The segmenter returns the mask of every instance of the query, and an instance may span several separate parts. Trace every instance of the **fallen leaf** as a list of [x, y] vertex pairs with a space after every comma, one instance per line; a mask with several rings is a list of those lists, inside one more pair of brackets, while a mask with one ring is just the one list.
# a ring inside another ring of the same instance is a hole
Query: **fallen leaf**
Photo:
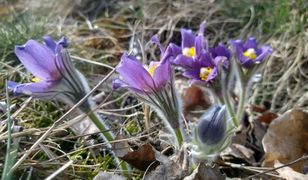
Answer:
[[[285, 179], [290, 180], [301, 180], [308, 179], [308, 175], [306, 173], [306, 175], [295, 171], [291, 168], [287, 166], [286, 167], [280, 168], [276, 170], [279, 174], [279, 176]], [[285, 164], [282, 164], [278, 161], [276, 161], [274, 165], [275, 168], [283, 166]]]
[[189, 111], [194, 110], [198, 107], [203, 107], [201, 108], [206, 109], [211, 106], [211, 101], [207, 95], [197, 86], [196, 85], [192, 85], [192, 86], [186, 89], [183, 95], [183, 100], [184, 114], [187, 114]]
[[268, 124], [272, 121], [278, 117], [278, 115], [277, 114], [270, 111], [264, 106], [252, 105], [251, 104], [251, 109], [253, 113], [257, 113], [258, 114], [257, 119], [261, 122]]
[[147, 144], [143, 145], [136, 151], [129, 152], [122, 157], [119, 157], [122, 159], [133, 166], [141, 170], [145, 171], [156, 159], [155, 154], [151, 145]]
[[267, 111], [263, 113], [258, 117], [258, 120], [264, 123], [268, 124], [272, 122], [272, 121], [278, 117], [279, 116], [275, 113], [268, 111]]
[[227, 178], [223, 175], [221, 173], [217, 166], [211, 167], [207, 165], [203, 164], [205, 163], [200, 163], [196, 169], [194, 170], [192, 174], [184, 178], [184, 180], [223, 180]]
[[[262, 141], [265, 153], [265, 158], [262, 166], [273, 167], [275, 162], [277, 160], [285, 164], [295, 160], [308, 153], [308, 114], [306, 111], [299, 109], [293, 109], [288, 111], [279, 117], [272, 121]], [[304, 169], [305, 161], [302, 161], [295, 164], [290, 165], [294, 170], [302, 173]]]

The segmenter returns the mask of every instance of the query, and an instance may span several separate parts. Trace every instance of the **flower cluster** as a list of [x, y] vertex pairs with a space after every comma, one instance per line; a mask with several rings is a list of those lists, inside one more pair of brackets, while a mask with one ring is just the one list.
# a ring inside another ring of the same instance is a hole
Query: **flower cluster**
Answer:
[[175, 65], [183, 67], [185, 70], [183, 74], [186, 77], [190, 78], [192, 83], [201, 83], [205, 84], [212, 83], [218, 74], [218, 66], [222, 61], [224, 67], [228, 68], [231, 55], [229, 51], [223, 44], [219, 44], [218, 46], [214, 47], [205, 47], [204, 35], [205, 23], [203, 22], [200, 26], [199, 33], [195, 36], [192, 30], [183, 29], [181, 30], [182, 40], [181, 47], [178, 46], [172, 43], [169, 45], [172, 49], [175, 57], [171, 62]]
[[[234, 127], [238, 126], [239, 121], [238, 114], [242, 113], [242, 104], [240, 103], [237, 114], [235, 112], [234, 104], [230, 94], [231, 89], [228, 85], [228, 79], [232, 79], [235, 73], [230, 73], [235, 69], [241, 69], [236, 73], [240, 76], [247, 76], [239, 79], [242, 80], [249, 80], [252, 70], [260, 64], [272, 51], [270, 47], [265, 45], [259, 48], [255, 39], [250, 37], [245, 44], [240, 40], [234, 40], [230, 41], [230, 45], [234, 47], [235, 53], [222, 43], [212, 47], [206, 45], [204, 37], [205, 23], [202, 22], [196, 35], [190, 29], [181, 29], [181, 34], [182, 38], [181, 47], [171, 42], [166, 49], [159, 43], [157, 36], [152, 36], [152, 41], [160, 47], [162, 54], [161, 62], [151, 62], [148, 67], [144, 67], [137, 59], [130, 55], [124, 54], [116, 70], [122, 78], [114, 80], [114, 87], [118, 88], [122, 87], [130, 89], [135, 95], [158, 111], [165, 123], [171, 130], [179, 128], [182, 120], [179, 115], [180, 107], [178, 98], [175, 94], [172, 81], [173, 79], [171, 65], [180, 67], [183, 71], [182, 75], [190, 79], [190, 83], [195, 83], [200, 85], [204, 85], [212, 90], [218, 97], [218, 102], [220, 105], [213, 106], [205, 115], [200, 118], [199, 126], [195, 126], [194, 140], [192, 144], [192, 153], [199, 157], [207, 157], [210, 155], [214, 155], [224, 149], [228, 143], [228, 134]], [[232, 54], [236, 54], [237, 60], [232, 64], [233, 58]], [[234, 68], [233, 64], [237, 64], [238, 68]]]
[[[115, 70], [121, 77], [113, 80], [113, 89], [126, 88], [142, 101], [146, 103], [156, 111], [163, 121], [168, 130], [173, 134], [176, 141], [175, 149], [179, 150], [184, 140], [192, 140], [190, 144], [192, 154], [200, 158], [206, 158], [215, 155], [220, 152], [228, 145], [229, 135], [233, 128], [237, 127], [241, 119], [250, 79], [264, 61], [272, 52], [271, 47], [266, 45], [259, 46], [255, 38], [251, 37], [245, 42], [241, 40], [234, 40], [228, 41], [234, 51], [229, 50], [227, 45], [220, 43], [215, 46], [208, 46], [204, 38], [205, 23], [202, 22], [196, 35], [191, 29], [181, 29], [182, 41], [180, 47], [172, 42], [165, 48], [161, 45], [157, 36], [153, 36], [151, 40], [158, 45], [161, 51], [160, 61], [151, 61], [148, 66], [144, 65], [131, 54], [124, 53], [119, 64]], [[44, 37], [45, 45], [31, 39], [24, 45], [15, 47], [15, 53], [27, 70], [33, 74], [33, 82], [23, 84], [8, 82], [8, 88], [16, 95], [27, 95], [42, 99], [55, 99], [72, 106], [84, 97], [89, 92], [89, 87], [83, 75], [75, 69], [71, 62], [69, 54], [66, 49], [68, 45], [66, 39], [62, 38], [57, 43], [49, 37]], [[189, 134], [183, 126], [184, 122], [181, 113], [181, 104], [174, 85], [174, 66], [178, 66], [183, 71], [182, 75], [190, 79], [190, 83], [195, 83], [211, 89], [217, 97], [218, 102], [200, 118], [198, 125], [194, 126], [194, 136], [185, 138], [182, 133]], [[230, 93], [233, 89], [228, 85], [230, 81], [236, 78], [241, 82], [242, 90], [238, 104], [231, 98]], [[104, 125], [95, 114], [88, 115], [104, 134], [106, 141], [110, 141], [114, 138], [112, 134], [108, 134]], [[79, 107], [83, 112], [87, 113], [92, 109], [89, 99]]]

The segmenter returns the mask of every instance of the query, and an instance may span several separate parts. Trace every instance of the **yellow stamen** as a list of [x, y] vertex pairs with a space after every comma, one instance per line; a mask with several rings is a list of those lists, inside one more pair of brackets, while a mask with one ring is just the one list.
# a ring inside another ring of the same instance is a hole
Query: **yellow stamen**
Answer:
[[185, 56], [194, 58], [196, 55], [196, 51], [195, 47], [190, 47], [192, 48], [185, 48], [182, 50], [182, 54]]
[[248, 50], [243, 53], [243, 57], [244, 56], [253, 60], [255, 60], [257, 57], [255, 50], [253, 48], [249, 48]]
[[150, 67], [149, 65], [148, 72], [149, 72], [151, 76], [153, 76], [156, 68], [157, 68], [157, 65], [151, 65]]
[[36, 77], [32, 78], [32, 81], [35, 82], [40, 82], [42, 80], [40, 78]]
[[208, 67], [204, 67], [200, 69], [200, 75], [199, 75], [201, 80], [207, 80], [207, 79], [209, 75], [213, 70], [212, 68]]

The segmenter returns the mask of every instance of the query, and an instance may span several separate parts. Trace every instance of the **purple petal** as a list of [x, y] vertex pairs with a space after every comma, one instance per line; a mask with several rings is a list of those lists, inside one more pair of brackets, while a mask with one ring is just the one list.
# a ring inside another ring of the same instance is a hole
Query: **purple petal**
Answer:
[[216, 75], [217, 77], [218, 72], [216, 67], [215, 66], [210, 74], [209, 74], [207, 79], [206, 82], [213, 81], [211, 80], [215, 79]]
[[159, 40], [158, 35], [154, 35], [153, 37], [152, 35], [151, 41], [157, 45], [160, 49], [161, 53], [163, 54], [165, 50], [164, 49], [164, 48], [161, 44]]
[[176, 55], [182, 54], [182, 49], [180, 47], [173, 43], [170, 43], [167, 49], [170, 48], [171, 50], [171, 52], [173, 56], [178, 56]]
[[253, 37], [252, 37], [248, 38], [248, 39], [243, 46], [245, 47], [245, 51], [246, 50], [250, 48], [257, 49], [258, 44], [257, 43], [256, 39]]
[[173, 64], [180, 66], [184, 68], [192, 68], [193, 64], [194, 64], [194, 60], [193, 58], [182, 55], [178, 55], [173, 61]]
[[195, 36], [192, 31], [192, 30], [185, 29], [181, 29], [182, 39], [182, 49], [185, 48], [190, 48], [195, 46]]
[[144, 94], [146, 92], [142, 91], [141, 91], [137, 89], [131, 87], [122, 80], [120, 79], [114, 79], [112, 83], [112, 86], [114, 90], [123, 89], [121, 88], [126, 88], [131, 90], [135, 92], [140, 94]]
[[173, 61], [176, 56], [175, 57], [174, 53], [177, 53], [173, 51], [176, 50], [174, 46], [170, 45], [169, 45], [166, 50], [165, 50], [161, 56], [162, 56], [161, 59], [160, 63], [165, 63], [165, 61], [168, 61], [169, 63], [173, 62]]
[[202, 67], [213, 67], [215, 65], [211, 56], [208, 52], [203, 51], [200, 56], [199, 62], [200, 61]]
[[148, 72], [136, 58], [132, 56], [128, 56], [126, 53], [122, 55], [120, 64], [116, 67], [116, 71], [120, 74], [123, 79], [123, 80], [129, 87], [143, 91], [149, 91], [154, 88], [154, 84], [153, 80], [151, 76]]
[[221, 43], [219, 43], [215, 48], [215, 56], [214, 58], [218, 56], [224, 56], [228, 59], [230, 59], [231, 55], [231, 54], [227, 47], [225, 46]]
[[214, 58], [214, 62], [216, 67], [218, 67], [222, 64], [223, 67], [227, 69], [229, 67], [230, 63], [230, 61], [224, 56], [218, 56]]
[[195, 39], [195, 43], [196, 53], [197, 57], [201, 54], [202, 50], [206, 48], [205, 47], [204, 39], [203, 35], [198, 35]]
[[54, 40], [54, 39], [49, 36], [44, 36], [43, 39], [46, 45], [49, 49], [55, 53], [56, 48], [56, 44], [57, 44]]
[[200, 25], [198, 33], [198, 36], [204, 36], [205, 27], [206, 23], [204, 20]]
[[200, 68], [194, 68], [196, 69], [187, 70], [183, 73], [183, 77], [184, 76], [188, 78], [199, 80], [200, 80]]
[[[13, 92], [16, 86], [20, 85], [20, 83], [12, 82], [14, 81], [7, 81], [7, 86], [8, 90]], [[16, 95], [20, 95], [18, 94], [13, 94]]]
[[265, 57], [272, 53], [272, 48], [269, 46], [266, 45], [261, 47], [261, 52], [254, 61], [257, 63], [258, 63], [264, 60]]
[[12, 90], [14, 95], [21, 95], [21, 94], [34, 97], [34, 98], [51, 99], [58, 95], [61, 91], [60, 92], [56, 90], [57, 84], [58, 83], [52, 82], [37, 82], [39, 83], [34, 83], [16, 84], [12, 83], [8, 84], [9, 88]]
[[154, 72], [154, 73], [153, 77], [156, 89], [159, 90], [163, 88], [168, 82], [170, 78], [171, 74], [171, 67], [169, 61], [165, 61], [157, 66]]
[[65, 36], [61, 37], [61, 38], [58, 42], [54, 41], [54, 39], [49, 36], [44, 36], [43, 39], [46, 45], [52, 52], [56, 53], [57, 49], [56, 51], [57, 45], [62, 45], [60, 46], [64, 48], [68, 47], [68, 43], [67, 38], [63, 37]]
[[58, 42], [58, 44], [60, 44], [63, 48], [67, 48], [69, 44], [68, 45], [68, 41], [66, 37], [62, 36]]
[[248, 69], [252, 67], [253, 67], [254, 63], [255, 64], [254, 60], [248, 59], [250, 58], [243, 57], [241, 62], [240, 62], [243, 67]]
[[43, 45], [33, 40], [29, 40], [25, 45], [21, 46], [16, 46], [15, 49], [15, 53], [19, 59], [26, 68], [29, 71], [35, 76], [41, 79], [46, 81], [49, 80], [55, 80], [59, 78], [60, 76], [55, 64], [54, 59], [55, 58], [54, 54], [50, 49]]
[[231, 46], [232, 45], [236, 52], [237, 58], [240, 64], [242, 64], [246, 62], [248, 58], [245, 58], [243, 55], [243, 53], [245, 50], [243, 46], [243, 42], [240, 40], [232, 40], [234, 41], [230, 41]]

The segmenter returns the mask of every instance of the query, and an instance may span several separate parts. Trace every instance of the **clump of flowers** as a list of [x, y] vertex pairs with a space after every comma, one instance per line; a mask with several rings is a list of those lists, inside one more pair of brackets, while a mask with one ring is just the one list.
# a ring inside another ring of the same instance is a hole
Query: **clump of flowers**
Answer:
[[[184, 142], [189, 144], [191, 154], [198, 158], [210, 158], [217, 155], [228, 146], [231, 132], [238, 126], [241, 120], [250, 80], [272, 52], [271, 46], [266, 45], [258, 46], [257, 40], [251, 36], [245, 43], [241, 40], [233, 40], [228, 43], [234, 48], [232, 52], [223, 42], [211, 47], [206, 44], [204, 38], [205, 22], [202, 22], [196, 35], [191, 29], [181, 29], [182, 41], [180, 46], [170, 42], [166, 49], [161, 45], [157, 36], [152, 36], [152, 41], [158, 45], [161, 51], [160, 61], [153, 61], [148, 65], [144, 65], [131, 54], [124, 53], [119, 64], [114, 70], [121, 76], [113, 80], [113, 89], [126, 88], [138, 98], [156, 111], [169, 131], [173, 134], [176, 142], [175, 149], [179, 150]], [[70, 56], [66, 48], [68, 44], [66, 38], [61, 38], [57, 43], [49, 37], [44, 37], [45, 45], [31, 39], [24, 45], [15, 47], [15, 53], [27, 70], [33, 74], [33, 82], [20, 84], [15, 82], [8, 82], [8, 88], [16, 95], [25, 95], [47, 100], [52, 99], [58, 100], [72, 106], [79, 102], [89, 91], [89, 87], [83, 75], [75, 69], [71, 61]], [[198, 125], [192, 124], [193, 136], [183, 139], [183, 134], [189, 134], [183, 127], [183, 121], [181, 111], [181, 104], [174, 85], [174, 72], [172, 66], [179, 66], [182, 71], [182, 75], [188, 78], [191, 84], [197, 84], [209, 89], [216, 98], [216, 102], [199, 120]], [[93, 103], [88, 98], [79, 108], [82, 112], [87, 114], [101, 131], [106, 141], [114, 141], [114, 135], [108, 129], [105, 124], [92, 110]], [[236, 79], [240, 81], [242, 90], [237, 104], [230, 94], [233, 90], [230, 82]], [[121, 164], [122, 169], [126, 169], [126, 164]]]
[[[182, 39], [181, 47], [170, 42], [169, 46], [172, 50], [173, 55], [172, 64], [179, 66], [183, 69], [183, 76], [189, 78], [191, 83], [199, 84], [209, 89], [216, 98], [219, 106], [215, 106], [203, 116], [201, 118], [198, 126], [195, 126], [194, 140], [192, 152], [199, 157], [207, 157], [221, 151], [228, 143], [227, 132], [238, 126], [243, 113], [243, 109], [247, 91], [248, 83], [253, 75], [260, 67], [260, 65], [272, 51], [269, 46], [264, 45], [259, 48], [255, 39], [251, 37], [245, 43], [240, 40], [229, 41], [235, 50], [236, 58], [232, 58], [232, 52], [222, 43], [212, 47], [208, 47], [205, 43], [203, 35], [205, 24], [203, 21], [200, 26], [198, 33], [195, 36], [192, 30], [186, 29], [181, 29]], [[236, 104], [229, 94], [233, 90], [230, 85], [230, 81], [235, 78], [234, 74], [237, 74], [238, 80], [243, 84], [238, 107], [234, 108]], [[230, 117], [231, 121], [227, 121], [226, 117]]]

